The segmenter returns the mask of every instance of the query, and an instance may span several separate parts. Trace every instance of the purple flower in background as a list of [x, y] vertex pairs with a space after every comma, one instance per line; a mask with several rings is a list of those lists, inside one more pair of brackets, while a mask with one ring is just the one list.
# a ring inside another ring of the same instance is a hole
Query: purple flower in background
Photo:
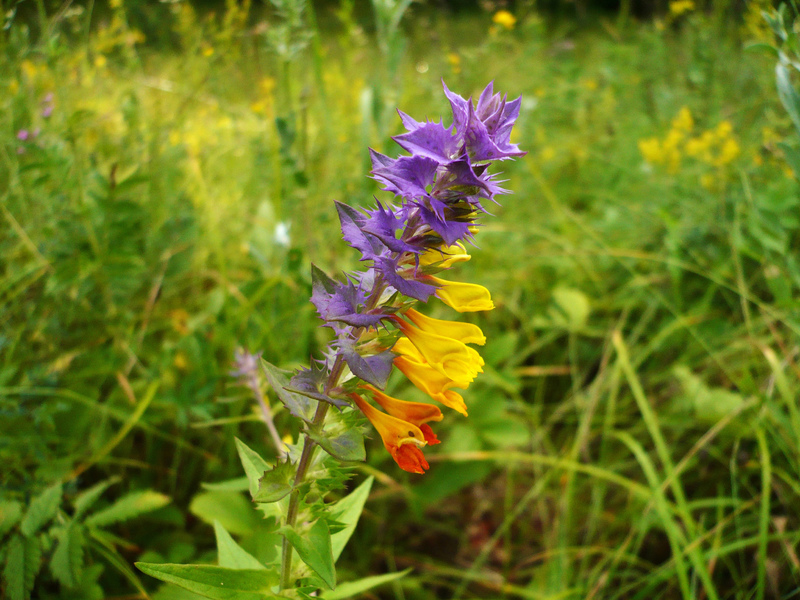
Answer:
[[26, 141], [28, 140], [30, 136], [30, 132], [26, 129], [22, 129], [18, 131], [16, 138], [21, 141]]
[[53, 93], [48, 93], [43, 99], [41, 103], [42, 108], [41, 113], [42, 118], [48, 118], [51, 116], [54, 109], [54, 97]]

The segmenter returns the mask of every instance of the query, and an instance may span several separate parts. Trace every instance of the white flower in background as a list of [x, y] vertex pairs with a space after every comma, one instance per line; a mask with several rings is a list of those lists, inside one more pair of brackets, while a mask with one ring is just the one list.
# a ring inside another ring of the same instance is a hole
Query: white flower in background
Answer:
[[284, 222], [280, 222], [275, 226], [274, 237], [274, 242], [278, 245], [286, 247], [290, 245], [291, 241], [289, 233], [290, 225]]

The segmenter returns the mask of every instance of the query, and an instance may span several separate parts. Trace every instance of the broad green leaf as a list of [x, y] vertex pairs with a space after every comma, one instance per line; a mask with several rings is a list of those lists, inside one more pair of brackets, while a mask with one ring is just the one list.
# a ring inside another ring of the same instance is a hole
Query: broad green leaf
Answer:
[[259, 482], [265, 472], [272, 468], [258, 453], [254, 451], [238, 438], [234, 438], [237, 450], [242, 464], [248, 480], [251, 497], [255, 498], [259, 488]]
[[201, 486], [208, 491], [232, 491], [237, 492], [249, 490], [249, 479], [246, 477], [241, 477], [219, 482], [205, 482], [201, 483]]
[[573, 330], [578, 330], [582, 328], [586, 325], [591, 309], [588, 297], [580, 290], [570, 288], [558, 287], [552, 293], [555, 307], [551, 308], [549, 312], [553, 323], [563, 326], [568, 329]]
[[278, 574], [267, 570], [252, 570], [232, 569], [216, 566], [202, 565], [155, 564], [154, 563], [134, 563], [141, 571], [160, 580], [178, 585], [190, 591], [215, 600], [265, 600], [279, 598], [273, 592], [273, 588], [278, 582]]
[[401, 578], [410, 573], [412, 569], [409, 569], [399, 572], [367, 577], [359, 580], [343, 583], [338, 586], [336, 590], [326, 591], [321, 595], [322, 600], [344, 600], [352, 598], [373, 588]]
[[216, 541], [217, 545], [219, 566], [234, 569], [252, 569], [257, 570], [266, 568], [263, 564], [237, 544], [230, 535], [218, 521], [215, 521], [214, 526]]
[[41, 494], [37, 497], [33, 499], [20, 525], [20, 530], [25, 536], [30, 537], [55, 516], [60, 504], [62, 492], [62, 485], [59, 483], [48, 488]]
[[83, 565], [83, 558], [84, 540], [82, 527], [72, 520], [56, 534], [58, 541], [50, 563], [50, 569], [54, 577], [63, 585], [69, 588], [75, 587], [80, 578]]
[[87, 511], [97, 500], [108, 487], [120, 481], [120, 477], [113, 477], [95, 485], [77, 496], [73, 503], [75, 510], [74, 518], [77, 518]]
[[269, 383], [282, 403], [284, 404], [291, 414], [309, 423], [313, 420], [313, 416], [316, 409], [316, 403], [309, 398], [303, 395], [288, 391], [285, 388], [289, 386], [289, 379], [292, 373], [278, 368], [262, 359], [261, 364]]
[[150, 490], [134, 491], [126, 495], [107, 508], [92, 514], [84, 520], [86, 524], [93, 527], [103, 527], [115, 523], [127, 520], [148, 512], [161, 508], [170, 502], [170, 498], [163, 494]]
[[7, 600], [29, 600], [36, 576], [41, 566], [41, 548], [38, 537], [26, 538], [16, 533], [11, 539], [6, 549], [6, 562], [3, 574], [4, 589]]
[[336, 585], [335, 569], [331, 543], [331, 536], [327, 522], [323, 519], [318, 519], [304, 535], [300, 535], [294, 528], [286, 526], [279, 529], [278, 533], [284, 535], [297, 552], [300, 557], [322, 580], [329, 588], [334, 589]]
[[253, 497], [254, 502], [265, 503], [275, 502], [286, 496], [291, 492], [296, 474], [296, 466], [287, 459], [285, 462], [280, 462], [273, 468], [269, 468], [259, 480], [258, 491]]
[[344, 524], [344, 528], [331, 536], [331, 542], [334, 561], [338, 559], [351, 536], [357, 524], [375, 478], [370, 476], [346, 497], [333, 504], [329, 509], [330, 517], [340, 523]]
[[12, 500], [0, 502], [0, 540], [15, 525], [18, 523], [21, 517], [23, 508], [22, 503]]
[[240, 535], [248, 535], [256, 528], [261, 520], [260, 516], [252, 503], [241, 494], [233, 492], [204, 492], [194, 497], [189, 508], [190, 512], [213, 527], [214, 521], [219, 521], [227, 531]]

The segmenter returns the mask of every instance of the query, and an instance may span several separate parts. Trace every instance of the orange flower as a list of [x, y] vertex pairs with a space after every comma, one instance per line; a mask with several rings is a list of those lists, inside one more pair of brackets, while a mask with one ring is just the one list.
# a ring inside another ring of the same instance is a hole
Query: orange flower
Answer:
[[363, 385], [362, 388], [371, 392], [373, 399], [391, 415], [416, 426], [423, 432], [426, 442], [430, 445], [441, 443], [427, 423], [431, 421], [440, 421], [444, 418], [441, 410], [436, 406], [424, 403], [404, 401], [389, 396], [370, 385]]
[[430, 467], [420, 449], [428, 443], [425, 435], [421, 429], [413, 424], [377, 410], [356, 393], [350, 395], [362, 412], [371, 422], [380, 435], [387, 450], [402, 469], [409, 472], [422, 474]]
[[430, 396], [434, 400], [467, 416], [467, 408], [462, 396], [450, 388], [455, 386], [456, 382], [432, 368], [410, 341], [406, 338], [400, 338], [391, 350], [399, 355], [394, 360], [394, 364], [416, 387]]

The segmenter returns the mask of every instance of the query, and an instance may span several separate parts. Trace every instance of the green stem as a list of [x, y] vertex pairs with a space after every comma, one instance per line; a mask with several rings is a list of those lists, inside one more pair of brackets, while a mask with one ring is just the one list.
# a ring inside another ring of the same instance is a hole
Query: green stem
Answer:
[[[288, 527], [294, 527], [297, 517], [300, 495], [300, 486], [304, 482], [313, 454], [315, 443], [312, 438], [306, 435], [290, 495], [285, 524]], [[292, 546], [285, 536], [282, 543], [280, 589], [287, 589], [291, 584], [292, 556]], [[337, 355], [327, 380], [324, 391], [327, 395], [337, 385], [345, 367], [345, 362], [342, 355]], [[385, 285], [382, 277], [378, 276], [374, 282], [373, 289], [366, 303], [368, 310], [374, 308], [379, 300]], [[330, 405], [324, 402], [319, 402], [316, 409], [310, 428], [317, 429], [322, 427]], [[359, 337], [364, 328], [356, 328], [353, 332], [355, 339]]]
[[[300, 486], [304, 481], [313, 453], [315, 443], [310, 437], [306, 435], [291, 494], [286, 519], [286, 526], [294, 527], [296, 521], [300, 496]], [[292, 548], [287, 537], [283, 536], [282, 551], [280, 589], [286, 589], [291, 585]], [[324, 421], [329, 405], [323, 402], [319, 402], [312, 423], [312, 427], [321, 425]]]

